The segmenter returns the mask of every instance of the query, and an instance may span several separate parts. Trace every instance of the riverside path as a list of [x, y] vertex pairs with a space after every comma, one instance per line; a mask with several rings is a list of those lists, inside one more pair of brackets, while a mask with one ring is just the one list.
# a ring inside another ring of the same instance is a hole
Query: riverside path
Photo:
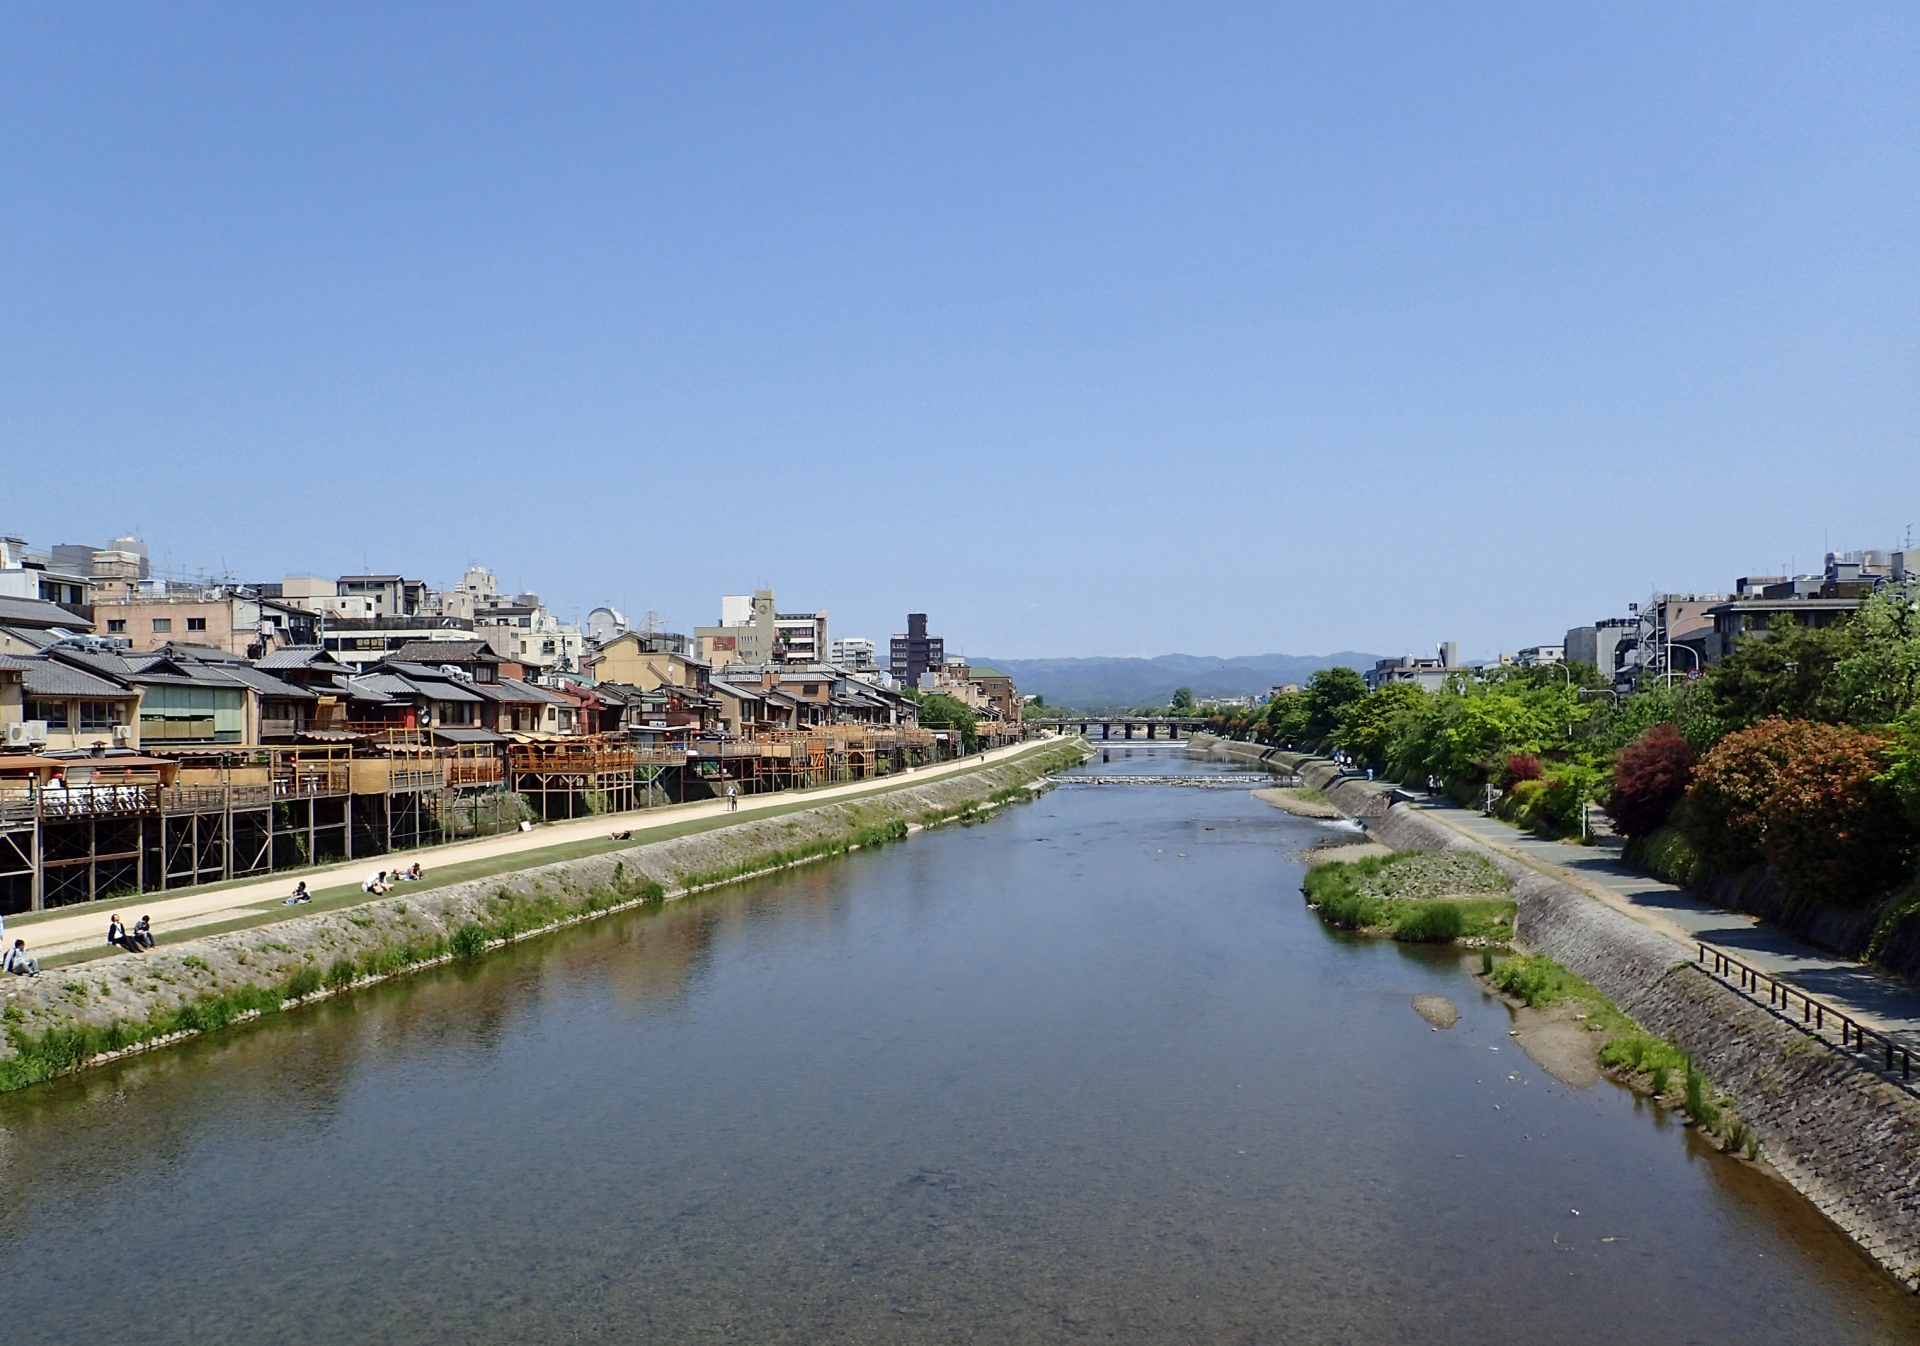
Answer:
[[1888, 971], [1823, 952], [1754, 917], [1715, 906], [1673, 885], [1632, 870], [1619, 857], [1619, 843], [1610, 839], [1592, 847], [1539, 838], [1502, 820], [1443, 801], [1421, 799], [1412, 805], [1454, 829], [1541, 869], [1675, 939], [1691, 958], [1702, 941], [1821, 999], [1874, 1029], [1920, 1042], [1920, 987]]
[[[699, 825], [721, 826], [729, 822], [868, 796], [1019, 758], [1061, 742], [1046, 737], [895, 775], [857, 782], [739, 797], [733, 811], [725, 798], [540, 825], [530, 832], [515, 832], [280, 873], [265, 879], [233, 881], [164, 895], [139, 894], [11, 917], [6, 922], [7, 937], [24, 937], [35, 954], [50, 963], [95, 956], [125, 956], [103, 942], [109, 916], [117, 911], [130, 926], [136, 915], [151, 915], [161, 943], [373, 900], [361, 891], [362, 880], [373, 873], [419, 862], [429, 873], [423, 886], [400, 885], [396, 892], [423, 891], [442, 882], [535, 866], [609, 839], [610, 832], [632, 833], [631, 845], [648, 839], [648, 833], [672, 835]], [[288, 906], [283, 902], [295, 883], [304, 879], [315, 899], [312, 905]]]

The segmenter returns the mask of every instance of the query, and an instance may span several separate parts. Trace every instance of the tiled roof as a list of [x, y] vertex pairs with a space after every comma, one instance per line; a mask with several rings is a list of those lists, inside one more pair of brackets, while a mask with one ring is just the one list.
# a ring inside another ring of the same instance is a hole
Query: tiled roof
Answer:
[[102, 699], [124, 699], [134, 694], [122, 685], [74, 667], [51, 660], [21, 660], [25, 695], [36, 697], [76, 697]]

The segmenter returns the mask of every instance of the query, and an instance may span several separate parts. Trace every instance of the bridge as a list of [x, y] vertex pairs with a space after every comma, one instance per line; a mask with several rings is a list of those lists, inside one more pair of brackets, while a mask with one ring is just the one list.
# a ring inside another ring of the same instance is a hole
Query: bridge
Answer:
[[[1134, 740], [1136, 727], [1145, 729], [1144, 737], [1150, 741], [1162, 737], [1171, 740], [1179, 739], [1183, 728], [1190, 734], [1206, 729], [1207, 719], [1197, 716], [1088, 716], [1024, 717], [1023, 724], [1035, 728], [1051, 728], [1064, 732], [1077, 732], [1084, 736], [1093, 737], [1092, 729], [1098, 726], [1100, 740], [1122, 739]], [[1124, 730], [1119, 735], [1113, 731], [1117, 728]]]

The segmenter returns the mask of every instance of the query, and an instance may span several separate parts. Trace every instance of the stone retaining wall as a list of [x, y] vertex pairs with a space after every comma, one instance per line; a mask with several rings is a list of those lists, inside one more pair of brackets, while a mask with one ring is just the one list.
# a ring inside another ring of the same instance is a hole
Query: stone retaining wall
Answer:
[[[146, 955], [123, 954], [48, 971], [36, 979], [11, 978], [4, 1014], [8, 1041], [0, 1047], [0, 1069], [21, 1067], [21, 1042], [133, 1025], [135, 1050], [189, 1034], [141, 1034], [137, 1030], [211, 999], [262, 994], [306, 972], [322, 974], [343, 962], [362, 968], [386, 949], [441, 949], [469, 922], [484, 926], [515, 902], [543, 902], [557, 914], [549, 927], [638, 905], [653, 884], [669, 896], [847, 847], [868, 829], [939, 822], [1081, 759], [1084, 749], [1065, 744], [1015, 760], [873, 795], [577, 859], [558, 861], [425, 891], [405, 891], [342, 909], [160, 947]], [[380, 979], [355, 973], [352, 983]]]

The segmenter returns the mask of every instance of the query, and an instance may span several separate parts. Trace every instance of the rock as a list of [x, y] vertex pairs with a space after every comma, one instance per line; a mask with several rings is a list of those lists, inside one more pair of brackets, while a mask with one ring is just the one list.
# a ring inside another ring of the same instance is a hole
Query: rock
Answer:
[[1412, 998], [1412, 1004], [1418, 1014], [1437, 1029], [1451, 1029], [1459, 1020], [1458, 1010], [1450, 1000], [1444, 997], [1429, 995], [1419, 995]]

